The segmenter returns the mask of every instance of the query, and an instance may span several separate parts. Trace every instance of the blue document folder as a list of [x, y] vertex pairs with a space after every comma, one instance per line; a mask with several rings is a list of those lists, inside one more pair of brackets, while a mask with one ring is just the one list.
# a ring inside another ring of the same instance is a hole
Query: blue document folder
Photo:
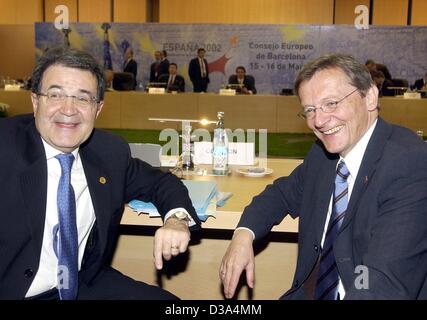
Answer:
[[[183, 180], [182, 182], [188, 189], [190, 198], [198, 216], [204, 222], [210, 214], [207, 211], [208, 207], [212, 201], [216, 202], [215, 197], [217, 193], [217, 187], [216, 182], [210, 181], [205, 181]], [[152, 202], [146, 202], [139, 200], [133, 200], [129, 202], [129, 207], [138, 212], [142, 212], [147, 213], [153, 216], [159, 215], [157, 209]]]

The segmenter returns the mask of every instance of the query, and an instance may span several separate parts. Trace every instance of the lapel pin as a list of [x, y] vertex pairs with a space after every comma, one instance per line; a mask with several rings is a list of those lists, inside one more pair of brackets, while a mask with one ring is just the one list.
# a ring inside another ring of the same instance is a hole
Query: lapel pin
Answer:
[[364, 183], [367, 184], [368, 182], [368, 176], [365, 176], [364, 179]]
[[99, 181], [101, 184], [105, 184], [107, 181], [105, 177], [101, 176], [99, 179]]

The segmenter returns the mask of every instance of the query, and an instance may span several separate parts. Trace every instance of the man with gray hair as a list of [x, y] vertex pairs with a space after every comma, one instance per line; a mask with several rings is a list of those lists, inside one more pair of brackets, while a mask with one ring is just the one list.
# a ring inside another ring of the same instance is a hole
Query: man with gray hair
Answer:
[[337, 54], [323, 56], [305, 65], [296, 79], [295, 89], [302, 106], [300, 114], [318, 138], [303, 162], [287, 177], [280, 178], [270, 185], [246, 207], [220, 266], [219, 274], [227, 298], [233, 297], [241, 273], [245, 270], [248, 287], [254, 287], [255, 258], [252, 246], [253, 242], [263, 237], [289, 213], [294, 218], [299, 218], [298, 255], [297, 266], [292, 286], [281, 298], [286, 299], [427, 299], [427, 192], [427, 146], [410, 130], [387, 123], [379, 117], [378, 91], [366, 67], [347, 55]]

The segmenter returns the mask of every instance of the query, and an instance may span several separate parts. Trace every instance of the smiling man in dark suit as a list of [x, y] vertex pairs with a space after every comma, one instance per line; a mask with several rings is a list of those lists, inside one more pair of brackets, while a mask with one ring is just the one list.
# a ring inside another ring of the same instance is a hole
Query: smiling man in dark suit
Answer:
[[366, 67], [350, 56], [340, 54], [323, 56], [309, 63], [300, 72], [294, 86], [302, 106], [301, 115], [318, 138], [303, 162], [287, 177], [280, 178], [270, 185], [246, 207], [220, 266], [219, 275], [224, 287], [225, 297], [232, 298], [241, 274], [245, 269], [248, 286], [253, 287], [255, 262], [252, 242], [264, 236], [289, 213], [294, 218], [299, 218], [298, 252], [297, 266], [292, 286], [281, 298], [290, 299], [427, 299], [427, 146], [410, 130], [390, 124], [378, 117], [378, 91]]
[[200, 223], [183, 184], [173, 175], [164, 173], [137, 159], [131, 158], [129, 145], [120, 138], [102, 130], [94, 129], [94, 123], [103, 106], [104, 82], [102, 71], [92, 56], [80, 51], [60, 49], [49, 50], [39, 60], [32, 74], [32, 101], [34, 114], [0, 120], [0, 135], [3, 140], [0, 156], [0, 181], [1, 185], [0, 216], [2, 223], [0, 227], [1, 248], [0, 273], [0, 299], [176, 299], [174, 295], [164, 290], [129, 278], [109, 266], [125, 204], [134, 198], [154, 203], [165, 221], [163, 226], [157, 230], [154, 240], [154, 260], [157, 270], [163, 267], [163, 258], [167, 260], [187, 250], [190, 238], [189, 225], [197, 228]]

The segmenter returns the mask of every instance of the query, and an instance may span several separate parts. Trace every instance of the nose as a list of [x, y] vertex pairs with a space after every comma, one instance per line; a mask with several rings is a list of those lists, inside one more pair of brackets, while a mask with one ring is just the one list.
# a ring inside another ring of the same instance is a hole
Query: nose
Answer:
[[312, 121], [313, 121], [316, 128], [320, 128], [324, 126], [330, 119], [331, 115], [330, 113], [325, 113], [322, 109], [318, 108], [319, 109], [316, 109], [314, 117]]
[[72, 115], [76, 113], [77, 111], [77, 109], [75, 105], [75, 97], [71, 96], [67, 96], [63, 102], [61, 109], [62, 113], [63, 113], [67, 115]]

